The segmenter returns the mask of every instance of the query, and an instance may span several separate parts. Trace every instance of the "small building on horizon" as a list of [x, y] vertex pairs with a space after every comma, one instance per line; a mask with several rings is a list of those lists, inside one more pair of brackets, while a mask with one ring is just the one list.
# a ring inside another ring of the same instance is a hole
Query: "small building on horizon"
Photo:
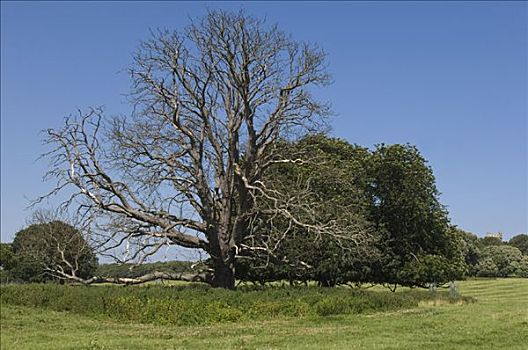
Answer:
[[503, 233], [501, 232], [497, 232], [495, 233], [486, 233], [485, 237], [488, 237], [497, 238], [502, 241], [503, 239]]

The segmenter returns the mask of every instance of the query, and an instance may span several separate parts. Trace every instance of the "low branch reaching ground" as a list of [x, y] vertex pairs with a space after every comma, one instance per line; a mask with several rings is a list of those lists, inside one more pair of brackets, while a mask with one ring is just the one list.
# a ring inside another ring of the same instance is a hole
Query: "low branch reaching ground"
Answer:
[[160, 272], [158, 271], [146, 274], [142, 276], [134, 278], [127, 278], [111, 277], [95, 276], [87, 279], [81, 278], [71, 274], [61, 273], [56, 270], [50, 270], [51, 274], [60, 279], [74, 281], [86, 285], [102, 283], [108, 283], [130, 285], [140, 284], [152, 281], [160, 280], [175, 281], [198, 282], [211, 283], [212, 275], [204, 273], [187, 273], [189, 272], [174, 273]]

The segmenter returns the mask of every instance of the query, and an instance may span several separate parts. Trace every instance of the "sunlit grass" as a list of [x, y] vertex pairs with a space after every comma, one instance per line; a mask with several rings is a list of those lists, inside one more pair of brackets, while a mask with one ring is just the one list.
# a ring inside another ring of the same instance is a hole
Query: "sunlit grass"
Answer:
[[459, 282], [459, 289], [462, 295], [475, 297], [478, 302], [464, 305], [449, 304], [431, 305], [426, 303], [414, 308], [361, 315], [344, 315], [304, 319], [286, 318], [269, 321], [244, 322], [203, 326], [158, 326], [150, 324], [126, 323], [95, 319], [74, 314], [22, 307], [2, 306], [1, 349], [422, 349], [426, 348], [447, 349], [526, 349], [528, 329], [528, 279], [508, 279], [486, 280], [482, 279]]

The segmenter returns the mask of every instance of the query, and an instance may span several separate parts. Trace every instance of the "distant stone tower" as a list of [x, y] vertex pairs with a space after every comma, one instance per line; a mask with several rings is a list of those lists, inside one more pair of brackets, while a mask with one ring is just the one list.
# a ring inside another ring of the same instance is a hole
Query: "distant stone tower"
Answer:
[[488, 233], [487, 232], [486, 237], [490, 237], [497, 238], [502, 241], [503, 237], [503, 233], [501, 232], [498, 232], [494, 233]]

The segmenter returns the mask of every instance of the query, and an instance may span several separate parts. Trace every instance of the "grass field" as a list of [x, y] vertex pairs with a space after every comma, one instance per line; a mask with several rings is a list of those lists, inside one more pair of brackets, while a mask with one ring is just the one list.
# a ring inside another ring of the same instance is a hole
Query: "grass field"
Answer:
[[164, 326], [149, 324], [127, 323], [91, 318], [76, 314], [2, 304], [1, 317], [1, 349], [8, 349], [324, 349], [528, 349], [528, 279], [482, 279], [458, 282], [461, 295], [476, 297], [477, 303], [456, 304], [424, 302], [417, 308], [357, 315], [344, 315], [298, 319], [292, 318], [282, 318], [270, 321], [241, 322], [224, 325], [196, 326]]

